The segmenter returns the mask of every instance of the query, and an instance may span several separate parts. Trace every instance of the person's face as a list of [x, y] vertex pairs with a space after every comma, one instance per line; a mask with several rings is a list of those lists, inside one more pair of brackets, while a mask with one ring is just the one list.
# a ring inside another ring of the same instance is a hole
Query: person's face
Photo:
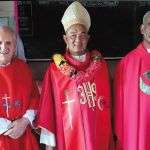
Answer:
[[148, 44], [150, 44], [150, 15], [146, 20], [144, 24], [142, 24], [141, 29], [141, 34], [143, 34], [144, 41]]
[[3, 65], [8, 64], [11, 60], [15, 52], [16, 46], [15, 42], [15, 38], [14, 34], [10, 32], [5, 29], [0, 29], [0, 64]]
[[74, 24], [76, 25], [72, 25], [67, 31], [65, 36], [64, 34], [64, 40], [70, 53], [73, 55], [79, 55], [84, 54], [86, 49], [89, 37], [89, 35], [87, 33], [86, 28], [82, 25], [78, 24]]

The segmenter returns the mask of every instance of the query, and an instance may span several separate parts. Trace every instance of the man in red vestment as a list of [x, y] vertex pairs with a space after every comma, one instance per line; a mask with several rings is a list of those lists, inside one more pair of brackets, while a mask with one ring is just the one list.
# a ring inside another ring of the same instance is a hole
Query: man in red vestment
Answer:
[[1, 26], [0, 29], [0, 150], [39, 150], [38, 145], [36, 140], [34, 136], [31, 131], [32, 121], [34, 120], [38, 106], [39, 94], [36, 85], [33, 80], [32, 76], [31, 71], [25, 63], [17, 58], [15, 58], [16, 44], [16, 35], [13, 30], [5, 26]]
[[115, 76], [115, 86], [114, 84], [115, 90], [115, 133], [117, 137], [116, 148], [118, 150], [150, 150], [150, 109], [149, 110], [150, 102], [150, 10], [143, 16], [143, 23], [141, 26], [141, 32], [143, 36], [143, 42], [140, 43], [137, 48], [132, 51], [126, 56], [122, 59], [120, 63], [118, 64]]
[[63, 56], [59, 54], [55, 54], [53, 57], [54, 62], [50, 64], [45, 76], [42, 91], [41, 101], [40, 106], [39, 121], [38, 125], [42, 128], [41, 143], [46, 144], [46, 149], [49, 150], [56, 146], [56, 150], [109, 150], [110, 148], [112, 134], [111, 129], [111, 120], [110, 109], [111, 105], [110, 98], [110, 90], [108, 72], [107, 65], [99, 52], [93, 49], [90, 53], [86, 48], [88, 41], [89, 37], [88, 32], [91, 24], [90, 17], [86, 9], [78, 2], [73, 2], [66, 10], [62, 19], [62, 23], [64, 27], [66, 33], [64, 36], [64, 40], [67, 46], [66, 52]]

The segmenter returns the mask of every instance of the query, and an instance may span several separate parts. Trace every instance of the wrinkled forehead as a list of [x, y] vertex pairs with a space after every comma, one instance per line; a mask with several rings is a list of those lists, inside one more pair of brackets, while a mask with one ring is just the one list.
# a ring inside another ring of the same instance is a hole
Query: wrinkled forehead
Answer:
[[11, 30], [7, 28], [0, 28], [0, 40], [3, 41], [11, 41], [15, 42], [16, 37], [14, 32]]
[[66, 34], [72, 34], [73, 33], [78, 34], [83, 33], [87, 33], [87, 31], [85, 27], [83, 25], [79, 24], [74, 24], [76, 25], [72, 25], [66, 32]]

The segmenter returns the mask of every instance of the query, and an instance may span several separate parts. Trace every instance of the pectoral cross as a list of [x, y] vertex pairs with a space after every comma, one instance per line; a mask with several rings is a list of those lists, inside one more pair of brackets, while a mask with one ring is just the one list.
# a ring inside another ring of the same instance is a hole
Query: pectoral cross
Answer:
[[6, 95], [8, 94], [4, 94], [4, 97], [2, 97], [2, 100], [6, 101], [4, 103], [5, 108], [6, 106], [6, 114], [8, 118], [9, 116], [9, 111], [8, 113], [9, 107], [8, 99], [9, 99], [11, 98]]
[[67, 100], [61, 103], [63, 104], [67, 104], [68, 105], [67, 110], [68, 108], [69, 121], [71, 129], [73, 128], [72, 121], [71, 107], [71, 103], [72, 103], [76, 100], [73, 100], [69, 99], [67, 95], [66, 94], [66, 98]]

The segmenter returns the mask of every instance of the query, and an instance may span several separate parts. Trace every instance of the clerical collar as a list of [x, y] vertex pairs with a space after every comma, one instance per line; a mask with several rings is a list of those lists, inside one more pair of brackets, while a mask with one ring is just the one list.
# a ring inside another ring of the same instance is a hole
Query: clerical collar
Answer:
[[150, 49], [147, 48], [147, 52], [150, 53]]
[[0, 64], [0, 67], [5, 67], [9, 65], [10, 63], [10, 62], [6, 64]]
[[84, 62], [86, 59], [86, 54], [81, 55], [77, 56], [79, 55], [72, 55], [73, 58], [80, 61], [80, 62]]

